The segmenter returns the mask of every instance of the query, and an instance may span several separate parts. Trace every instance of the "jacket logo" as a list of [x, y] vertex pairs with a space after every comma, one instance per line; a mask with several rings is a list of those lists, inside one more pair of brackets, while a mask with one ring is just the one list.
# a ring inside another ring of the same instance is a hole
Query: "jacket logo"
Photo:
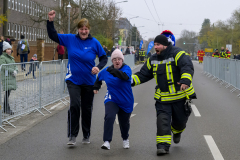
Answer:
[[83, 49], [91, 49], [93, 47], [86, 47]]

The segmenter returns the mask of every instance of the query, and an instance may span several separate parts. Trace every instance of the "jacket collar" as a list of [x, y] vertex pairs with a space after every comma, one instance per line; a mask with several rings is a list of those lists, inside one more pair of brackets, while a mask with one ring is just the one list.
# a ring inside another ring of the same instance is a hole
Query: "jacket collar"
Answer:
[[10, 55], [9, 56], [6, 52], [2, 52], [2, 56], [3, 55], [12, 59], [14, 59], [14, 57]]
[[[89, 32], [88, 38], [87, 36], [87, 39], [84, 40], [91, 39], [93, 38]], [[77, 37], [81, 39], [79, 35], [79, 33], [77, 33], [76, 36]]]

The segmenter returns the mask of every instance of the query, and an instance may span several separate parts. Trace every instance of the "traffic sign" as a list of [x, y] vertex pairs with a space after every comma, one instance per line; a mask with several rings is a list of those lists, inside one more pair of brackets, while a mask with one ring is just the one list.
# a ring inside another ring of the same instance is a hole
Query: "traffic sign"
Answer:
[[213, 48], [205, 48], [205, 52], [213, 52]]
[[227, 47], [229, 51], [232, 52], [232, 44], [226, 44], [226, 49]]

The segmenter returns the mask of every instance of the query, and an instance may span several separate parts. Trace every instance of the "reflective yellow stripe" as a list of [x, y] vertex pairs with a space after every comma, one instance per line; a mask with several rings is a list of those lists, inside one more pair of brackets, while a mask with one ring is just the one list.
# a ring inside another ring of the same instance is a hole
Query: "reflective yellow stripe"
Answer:
[[[184, 92], [183, 94], [179, 94], [181, 95], [166, 97], [168, 96], [165, 97], [161, 95], [162, 97], [161, 96], [161, 101], [171, 101], [181, 99], [187, 96], [186, 95]], [[189, 96], [193, 94], [195, 92], [193, 88], [190, 92], [187, 92], [187, 93]]]
[[180, 57], [181, 57], [181, 55], [185, 53], [184, 51], [180, 51], [179, 54], [178, 52], [175, 58], [175, 61], [177, 67], [177, 62]]
[[132, 77], [135, 83], [135, 86], [140, 84], [141, 82], [138, 76], [136, 75], [132, 75]]
[[173, 134], [182, 133], [185, 129], [182, 130], [178, 130], [174, 129], [171, 125], [171, 129]]
[[190, 80], [191, 81], [192, 81], [192, 77], [191, 74], [187, 73], [183, 73], [181, 77], [181, 79], [184, 78], [186, 78]]
[[172, 136], [170, 135], [166, 135], [162, 136], [156, 136], [156, 140], [157, 144], [160, 143], [166, 143], [171, 144], [171, 142]]
[[172, 93], [176, 92], [176, 90], [174, 84], [173, 75], [172, 70], [171, 61], [167, 63], [166, 64], [166, 72], [168, 83], [173, 83], [167, 87], [169, 87], [169, 92]]
[[158, 64], [153, 64], [153, 75], [156, 81], [157, 86], [158, 85], [157, 78], [157, 73], [156, 73], [158, 68]]
[[149, 57], [147, 61], [147, 66], [150, 71], [151, 67], [149, 60], [151, 59]]

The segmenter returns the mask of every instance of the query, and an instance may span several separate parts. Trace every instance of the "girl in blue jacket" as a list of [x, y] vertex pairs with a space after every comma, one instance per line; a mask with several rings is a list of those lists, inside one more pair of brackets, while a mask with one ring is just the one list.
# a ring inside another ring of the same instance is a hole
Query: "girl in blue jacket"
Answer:
[[107, 86], [107, 91], [104, 102], [105, 106], [105, 111], [104, 132], [103, 139], [104, 143], [101, 148], [109, 150], [110, 148], [110, 143], [112, 140], [113, 131], [113, 127], [116, 115], [118, 115], [119, 124], [123, 141], [123, 148], [130, 148], [129, 143], [128, 136], [129, 138], [130, 119], [131, 113], [133, 109], [134, 101], [131, 85], [131, 74], [132, 76], [131, 68], [127, 65], [123, 63], [124, 59], [122, 52], [118, 48], [112, 53], [111, 58], [113, 65], [105, 68], [100, 72], [96, 81], [94, 85], [94, 92], [96, 95], [101, 87], [103, 79]]

